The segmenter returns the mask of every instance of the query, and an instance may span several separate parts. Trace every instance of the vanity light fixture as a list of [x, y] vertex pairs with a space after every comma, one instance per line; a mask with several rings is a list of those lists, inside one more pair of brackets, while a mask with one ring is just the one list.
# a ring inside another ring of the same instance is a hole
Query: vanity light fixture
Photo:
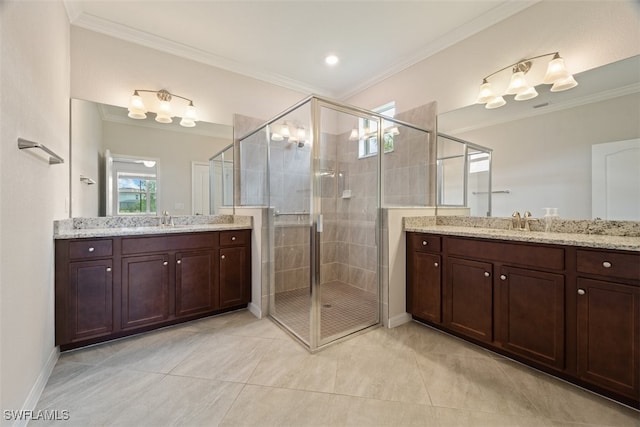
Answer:
[[164, 89], [158, 91], [152, 90], [144, 90], [136, 89], [130, 99], [128, 117], [135, 119], [146, 119], [147, 110], [141, 97], [139, 92], [155, 93], [159, 102], [159, 106], [155, 120], [161, 123], [172, 123], [172, 119], [171, 102], [173, 97], [179, 98], [188, 102], [181, 120], [180, 125], [184, 127], [194, 127], [197, 120], [196, 110], [191, 99], [186, 98], [179, 95], [173, 94]]
[[306, 131], [304, 126], [287, 121], [280, 125], [272, 125], [271, 130], [271, 141], [285, 141], [296, 145], [300, 148], [304, 147], [306, 140]]
[[476, 102], [480, 104], [486, 104], [484, 108], [491, 109], [500, 107], [506, 104], [505, 96], [494, 93], [492, 86], [489, 79], [499, 73], [508, 69], [512, 70], [511, 78], [508, 86], [504, 92], [504, 95], [514, 95], [515, 101], [521, 101], [531, 99], [537, 97], [538, 93], [535, 88], [535, 84], [529, 84], [525, 77], [537, 59], [553, 55], [552, 59], [548, 64], [546, 73], [541, 83], [552, 85], [550, 92], [557, 92], [570, 89], [578, 85], [578, 84], [571, 74], [567, 71], [563, 60], [560, 56], [558, 51], [529, 58], [520, 61], [503, 68], [483, 78], [479, 93]]

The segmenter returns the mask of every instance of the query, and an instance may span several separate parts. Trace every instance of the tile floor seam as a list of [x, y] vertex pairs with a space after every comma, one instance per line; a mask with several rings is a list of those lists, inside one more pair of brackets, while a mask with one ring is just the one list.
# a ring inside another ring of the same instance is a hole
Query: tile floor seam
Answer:
[[416, 351], [412, 349], [410, 349], [419, 372], [422, 382], [423, 385], [428, 398], [429, 398], [430, 406], [435, 407], [434, 403], [428, 388], [426, 380], [423, 373], [422, 369], [420, 369], [420, 365]]
[[231, 410], [234, 406], [236, 402], [242, 394], [248, 384], [246, 383], [241, 383], [242, 385], [241, 389], [239, 391], [231, 403], [227, 408], [224, 415], [222, 416], [218, 425], [224, 424], [226, 418]]

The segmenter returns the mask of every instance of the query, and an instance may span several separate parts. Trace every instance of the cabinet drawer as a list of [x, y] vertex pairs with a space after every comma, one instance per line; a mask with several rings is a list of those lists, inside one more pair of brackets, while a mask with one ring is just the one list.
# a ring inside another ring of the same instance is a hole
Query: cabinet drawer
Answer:
[[219, 233], [220, 242], [220, 246], [230, 246], [243, 245], [247, 244], [250, 238], [250, 232], [247, 230], [231, 230], [229, 231], [223, 231]]
[[636, 280], [640, 280], [640, 254], [627, 254], [604, 251], [577, 250], [577, 271], [581, 273], [592, 274], [615, 278]]
[[416, 233], [409, 233], [407, 236], [409, 240], [409, 250], [415, 251], [426, 252], [440, 252], [441, 248], [441, 238], [442, 237], [428, 234]]
[[106, 239], [104, 240], [91, 240], [73, 241], [69, 243], [69, 257], [72, 259], [83, 259], [104, 257], [108, 257], [112, 256], [112, 239]]
[[446, 238], [446, 250], [448, 254], [468, 258], [480, 259], [500, 262], [506, 264], [518, 265], [539, 268], [545, 270], [563, 270], [565, 267], [565, 250], [561, 247], [552, 247], [529, 244], [515, 244], [502, 241], [489, 241], [460, 238]]
[[122, 238], [122, 251], [123, 255], [142, 253], [165, 252], [176, 250], [207, 248], [215, 247], [217, 244], [216, 240], [217, 236], [217, 232], [205, 232], [201, 233], [189, 233], [174, 235], [154, 236], [150, 236], [130, 238]]

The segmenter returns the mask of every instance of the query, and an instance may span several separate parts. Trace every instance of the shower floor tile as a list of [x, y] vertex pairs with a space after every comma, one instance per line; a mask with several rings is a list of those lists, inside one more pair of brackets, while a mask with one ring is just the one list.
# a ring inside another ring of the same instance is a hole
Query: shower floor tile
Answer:
[[[378, 323], [378, 306], [377, 295], [339, 281], [333, 281], [320, 286], [321, 297], [320, 330], [321, 340], [350, 331], [364, 328]], [[307, 287], [275, 294], [275, 310], [272, 314], [274, 318], [294, 332], [308, 344], [310, 339], [310, 319], [311, 303], [310, 292]]]

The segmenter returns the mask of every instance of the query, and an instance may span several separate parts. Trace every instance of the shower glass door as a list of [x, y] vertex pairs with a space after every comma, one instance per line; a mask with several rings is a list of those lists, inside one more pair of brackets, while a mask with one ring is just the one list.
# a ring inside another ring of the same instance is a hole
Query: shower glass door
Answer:
[[379, 323], [379, 276], [378, 219], [380, 202], [379, 175], [380, 124], [379, 119], [349, 108], [316, 100], [315, 114], [317, 130], [314, 137], [317, 142], [313, 147], [314, 165], [313, 197], [312, 204], [314, 211], [314, 258], [315, 274], [312, 291], [313, 308], [312, 317], [312, 348], [321, 346]]

